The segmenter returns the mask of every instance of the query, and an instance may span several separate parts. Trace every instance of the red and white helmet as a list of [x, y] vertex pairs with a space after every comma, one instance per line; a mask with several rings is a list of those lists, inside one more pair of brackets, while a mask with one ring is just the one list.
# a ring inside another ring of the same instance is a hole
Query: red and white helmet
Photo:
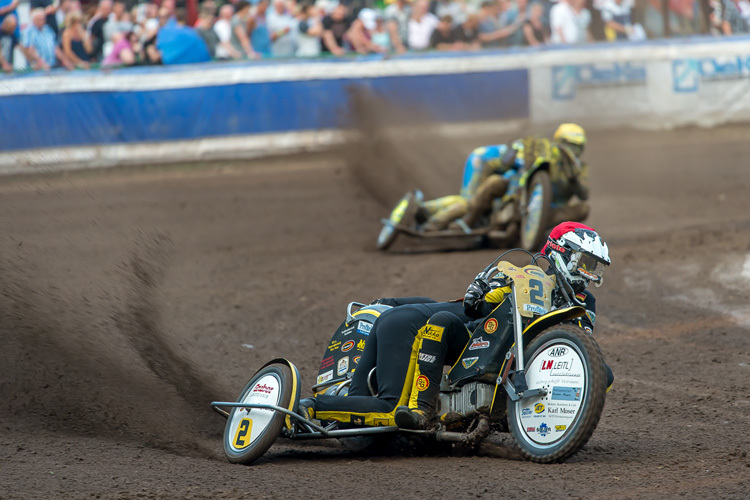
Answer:
[[555, 227], [551, 232], [547, 242], [540, 253], [547, 255], [557, 269], [570, 283], [576, 292], [582, 292], [591, 281], [597, 286], [601, 286], [603, 269], [610, 264], [608, 246], [592, 228], [580, 223], [570, 222], [564, 222]]

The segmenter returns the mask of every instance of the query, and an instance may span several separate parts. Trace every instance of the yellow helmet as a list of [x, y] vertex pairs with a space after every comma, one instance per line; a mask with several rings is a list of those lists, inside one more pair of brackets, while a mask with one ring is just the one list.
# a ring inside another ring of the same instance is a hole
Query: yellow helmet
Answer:
[[578, 156], [582, 153], [586, 143], [586, 135], [584, 129], [576, 123], [563, 123], [558, 127], [553, 136], [553, 141], [563, 143], [568, 146], [575, 155]]
[[574, 123], [562, 123], [557, 129], [554, 134], [553, 139], [556, 141], [563, 141], [577, 145], [584, 146], [586, 142], [586, 135], [584, 129], [580, 126]]

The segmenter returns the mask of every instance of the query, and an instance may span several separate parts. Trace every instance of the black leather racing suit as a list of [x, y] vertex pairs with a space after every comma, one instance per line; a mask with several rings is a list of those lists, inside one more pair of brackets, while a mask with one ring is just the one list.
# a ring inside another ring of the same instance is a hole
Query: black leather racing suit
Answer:
[[[411, 384], [406, 384], [409, 370], [413, 368], [412, 357], [416, 357], [417, 347], [415, 343], [419, 331], [424, 328], [430, 317], [441, 312], [448, 312], [459, 321], [470, 321], [463, 313], [462, 302], [439, 302], [423, 297], [409, 297], [393, 299], [379, 299], [378, 303], [394, 306], [383, 312], [373, 326], [361, 358], [353, 375], [352, 382], [347, 396], [318, 395], [315, 399], [315, 417], [322, 420], [334, 420], [363, 425], [393, 425], [393, 414], [397, 406], [406, 404], [411, 391]], [[376, 368], [377, 397], [371, 396], [366, 381], [372, 367]]]
[[[473, 330], [499, 305], [504, 301], [511, 290], [506, 278], [500, 275], [489, 280], [489, 290], [479, 297], [468, 292], [463, 303], [463, 317], [456, 316], [452, 311], [440, 311], [429, 318], [428, 322], [439, 334], [422, 336], [409, 407], [427, 416], [433, 412], [438, 393], [444, 365], [453, 365], [462, 354]], [[586, 314], [570, 322], [593, 334], [596, 312], [596, 300], [591, 292], [585, 290], [575, 297], [584, 304]], [[605, 363], [608, 390], [612, 387], [614, 377], [611, 368]], [[471, 318], [467, 323], [466, 317]]]

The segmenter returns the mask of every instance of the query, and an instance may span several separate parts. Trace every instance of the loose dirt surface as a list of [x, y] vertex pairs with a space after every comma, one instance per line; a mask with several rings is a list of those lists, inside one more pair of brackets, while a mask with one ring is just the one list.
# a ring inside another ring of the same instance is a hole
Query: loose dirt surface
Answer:
[[592, 132], [586, 156], [592, 166], [593, 212], [589, 222], [609, 241], [613, 263], [603, 287], [595, 290], [599, 305], [596, 336], [617, 377], [600, 423], [586, 448], [562, 465], [542, 465], [485, 456], [404, 454], [357, 455], [332, 442], [279, 442], [253, 467], [230, 465], [221, 454], [222, 418], [209, 410], [210, 400], [234, 398], [257, 368], [276, 356], [286, 356], [300, 366], [307, 396], [326, 342], [344, 315], [346, 303], [386, 296], [425, 295], [444, 300], [461, 296], [474, 275], [497, 255], [497, 250], [434, 252], [402, 239], [391, 253], [374, 250], [380, 220], [403, 191], [422, 185], [431, 197], [457, 190], [463, 158], [473, 146], [510, 137], [476, 137], [469, 141], [406, 143], [385, 139], [368, 149], [366, 160], [353, 161], [351, 154], [332, 154], [237, 164], [129, 169], [1, 180], [0, 198], [0, 498], [700, 498], [747, 498], [750, 494], [750, 335], [750, 206], [747, 143], [750, 127], [663, 133]]

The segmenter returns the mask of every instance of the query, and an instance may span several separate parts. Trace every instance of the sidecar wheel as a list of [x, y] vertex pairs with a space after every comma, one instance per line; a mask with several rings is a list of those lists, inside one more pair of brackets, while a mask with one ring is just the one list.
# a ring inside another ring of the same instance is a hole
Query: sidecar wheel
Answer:
[[546, 231], [551, 219], [552, 211], [551, 207], [552, 197], [552, 189], [549, 174], [542, 170], [535, 173], [531, 179], [528, 189], [527, 202], [524, 212], [525, 214], [521, 221], [520, 228], [520, 239], [521, 247], [529, 251], [535, 252], [540, 250], [543, 242], [546, 236]]
[[570, 325], [558, 325], [548, 329], [537, 337], [525, 351], [527, 383], [530, 389], [546, 388], [548, 392], [545, 396], [525, 399], [515, 402], [507, 399], [508, 423], [513, 437], [525, 458], [534, 462], [547, 463], [561, 462], [575, 453], [589, 440], [599, 422], [606, 398], [606, 369], [601, 352], [593, 337], [581, 329]]
[[[266, 452], [281, 433], [285, 422], [285, 414], [276, 411], [256, 408], [231, 408], [224, 431], [223, 445], [226, 458], [232, 463], [249, 464], [256, 460]], [[266, 366], [253, 376], [241, 393], [236, 402], [276, 405], [289, 408], [293, 394], [293, 377], [289, 366], [279, 363]]]
[[391, 247], [400, 232], [394, 227], [404, 221], [408, 223], [415, 215], [418, 207], [416, 197], [413, 192], [409, 192], [402, 197], [398, 204], [394, 207], [388, 220], [383, 226], [379, 234], [377, 241], [377, 249], [384, 251]]

